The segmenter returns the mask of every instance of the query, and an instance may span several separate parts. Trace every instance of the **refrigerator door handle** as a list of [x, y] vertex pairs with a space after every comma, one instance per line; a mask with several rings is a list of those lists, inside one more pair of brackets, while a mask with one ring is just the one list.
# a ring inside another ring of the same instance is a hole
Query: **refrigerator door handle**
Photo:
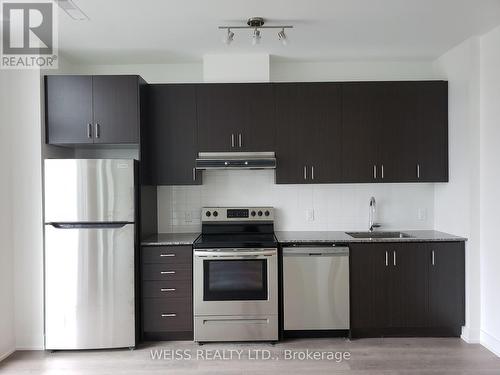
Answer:
[[134, 224], [129, 222], [110, 222], [108, 223], [50, 223], [48, 224], [58, 229], [116, 229], [121, 228], [128, 224]]

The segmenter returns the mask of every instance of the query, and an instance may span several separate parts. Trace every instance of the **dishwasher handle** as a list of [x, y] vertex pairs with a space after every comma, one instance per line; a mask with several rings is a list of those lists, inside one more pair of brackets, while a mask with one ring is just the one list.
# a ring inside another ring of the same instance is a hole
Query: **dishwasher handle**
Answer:
[[313, 256], [322, 257], [345, 256], [349, 255], [349, 247], [283, 247], [283, 257], [306, 257]]

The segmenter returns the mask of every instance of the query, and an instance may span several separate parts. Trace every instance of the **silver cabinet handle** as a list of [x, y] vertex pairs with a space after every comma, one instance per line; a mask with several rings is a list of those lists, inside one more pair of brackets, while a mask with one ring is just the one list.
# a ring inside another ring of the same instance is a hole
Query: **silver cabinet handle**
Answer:
[[176, 289], [174, 288], [161, 288], [160, 291], [163, 292], [169, 292], [176, 291]]
[[375, 164], [373, 167], [373, 178], [376, 179], [377, 179], [377, 168]]
[[432, 266], [435, 266], [435, 252], [433, 249], [431, 253], [432, 257]]
[[386, 267], [390, 264], [388, 263], [389, 261], [388, 257], [389, 259], [388, 251], [385, 251], [385, 265]]
[[304, 166], [304, 180], [307, 180], [307, 166]]
[[396, 251], [393, 251], [393, 265], [396, 266], [397, 266], [396, 257]]
[[175, 257], [175, 254], [165, 253], [167, 254], [160, 254], [160, 257]]
[[314, 166], [311, 166], [311, 179], [314, 180]]
[[87, 136], [90, 140], [92, 137], [92, 124], [90, 123], [88, 124], [87, 125]]
[[420, 179], [420, 166], [418, 163], [416, 166], [417, 176], [417, 178]]
[[174, 313], [169, 313], [165, 314], [161, 314], [162, 319], [163, 318], [168, 317], [176, 317], [176, 314]]
[[194, 166], [192, 170], [193, 176], [193, 181], [196, 181], [196, 169]]
[[100, 138], [100, 125], [101, 124], [97, 123], [95, 125], [95, 136], [96, 138]]
[[381, 179], [384, 179], [384, 166], [382, 163], [381, 168]]
[[238, 135], [239, 142], [239, 146], [241, 149], [242, 145], [242, 135], [240, 132]]
[[235, 139], [234, 134], [231, 134], [231, 147], [234, 148], [235, 146]]
[[174, 274], [177, 272], [175, 271], [162, 271], [159, 273], [163, 275], [166, 274]]

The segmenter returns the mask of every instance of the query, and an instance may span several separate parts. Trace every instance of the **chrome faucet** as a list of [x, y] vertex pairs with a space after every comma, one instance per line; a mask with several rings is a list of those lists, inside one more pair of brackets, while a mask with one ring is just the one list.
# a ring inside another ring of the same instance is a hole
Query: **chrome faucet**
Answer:
[[374, 197], [373, 196], [370, 198], [369, 205], [369, 231], [372, 232], [375, 228], [379, 228], [381, 225], [377, 223], [374, 222], [375, 218], [376, 210], [376, 201]]

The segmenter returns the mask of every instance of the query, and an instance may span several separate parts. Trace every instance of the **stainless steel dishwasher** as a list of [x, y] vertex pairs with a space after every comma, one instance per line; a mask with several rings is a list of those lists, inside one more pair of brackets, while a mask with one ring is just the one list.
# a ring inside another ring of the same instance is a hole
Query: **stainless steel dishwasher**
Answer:
[[299, 245], [292, 247], [283, 247], [283, 254], [284, 325], [284, 331], [335, 330], [349, 330], [349, 248], [345, 246], [305, 246]]

